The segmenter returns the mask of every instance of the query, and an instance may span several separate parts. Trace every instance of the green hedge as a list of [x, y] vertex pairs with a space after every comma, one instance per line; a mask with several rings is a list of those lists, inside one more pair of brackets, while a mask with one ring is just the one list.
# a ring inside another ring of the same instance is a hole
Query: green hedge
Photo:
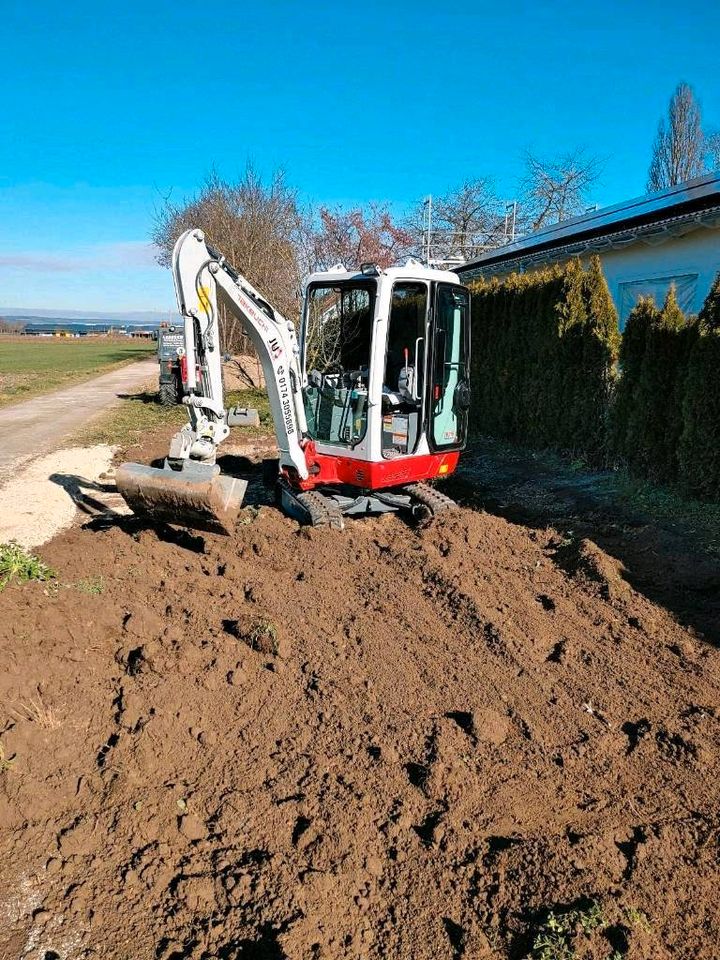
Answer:
[[525, 275], [513, 275], [503, 280], [479, 281], [472, 285], [473, 381], [471, 432], [496, 435], [540, 448], [551, 447], [595, 463], [624, 463], [636, 474], [658, 482], [677, 483], [693, 495], [720, 501], [720, 273], [697, 319], [684, 317], [672, 288], [660, 310], [651, 299], [641, 298], [631, 313], [620, 344], [617, 317], [597, 258], [585, 271], [578, 261]]
[[652, 325], [659, 321], [659, 312], [652, 298], [640, 297], [635, 307], [631, 312], [627, 320], [620, 347], [620, 367], [622, 374], [617, 385], [611, 419], [611, 445], [613, 453], [619, 457], [625, 457], [626, 451], [632, 449], [636, 424], [634, 414], [648, 333]]
[[656, 482], [674, 482], [679, 474], [678, 448], [684, 425], [683, 404], [689, 357], [696, 334], [696, 324], [687, 320], [678, 306], [672, 287], [660, 311], [651, 301], [640, 300], [628, 320], [621, 351], [621, 376], [612, 415], [615, 451], [633, 471]]
[[719, 273], [698, 317], [697, 334], [689, 354], [683, 404], [683, 426], [678, 452], [680, 480], [691, 493], [702, 498], [720, 500], [720, 392], [718, 380], [720, 375], [720, 275]]
[[586, 271], [578, 261], [524, 275], [513, 275], [503, 280], [477, 281], [472, 285], [473, 387], [471, 430], [480, 434], [493, 434], [539, 447], [552, 447], [595, 461], [603, 458], [607, 449], [608, 409], [619, 345], [617, 315], [596, 257]]

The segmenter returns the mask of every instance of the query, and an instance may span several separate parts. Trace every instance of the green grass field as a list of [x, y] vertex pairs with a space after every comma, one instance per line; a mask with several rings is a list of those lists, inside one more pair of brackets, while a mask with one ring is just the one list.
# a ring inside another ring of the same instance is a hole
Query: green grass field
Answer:
[[84, 380], [140, 359], [153, 356], [157, 346], [150, 341], [114, 338], [48, 338], [1, 336], [0, 341], [0, 406], [19, 401]]

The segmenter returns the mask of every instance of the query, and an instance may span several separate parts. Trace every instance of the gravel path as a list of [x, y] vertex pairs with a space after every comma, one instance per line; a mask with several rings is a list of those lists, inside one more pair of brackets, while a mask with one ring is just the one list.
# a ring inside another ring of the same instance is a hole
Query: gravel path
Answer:
[[157, 361], [153, 359], [138, 362], [100, 376], [92, 380], [10, 406], [0, 409], [0, 487], [15, 476], [22, 465], [33, 459], [57, 449], [64, 440], [84, 425], [119, 401], [121, 395], [132, 391], [157, 375]]

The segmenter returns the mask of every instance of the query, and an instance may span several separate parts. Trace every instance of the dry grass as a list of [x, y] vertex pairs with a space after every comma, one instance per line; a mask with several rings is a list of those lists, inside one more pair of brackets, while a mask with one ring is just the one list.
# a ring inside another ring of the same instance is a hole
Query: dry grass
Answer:
[[11, 714], [18, 720], [33, 722], [43, 729], [52, 730], [57, 729], [61, 724], [53, 709], [43, 701], [42, 692], [38, 689], [37, 694], [24, 701], [18, 700], [10, 709]]
[[[157, 390], [149, 386], [137, 394], [124, 400], [78, 432], [71, 442], [86, 445], [102, 444], [117, 445], [124, 449], [141, 441], [156, 431], [170, 426], [178, 428], [187, 423], [187, 412], [185, 406], [163, 407], [157, 401]], [[252, 407], [258, 409], [260, 417], [260, 428], [244, 427], [233, 428], [233, 435], [245, 437], [265, 436], [274, 432], [267, 394], [261, 390], [248, 388], [228, 391], [225, 398], [227, 406]]]

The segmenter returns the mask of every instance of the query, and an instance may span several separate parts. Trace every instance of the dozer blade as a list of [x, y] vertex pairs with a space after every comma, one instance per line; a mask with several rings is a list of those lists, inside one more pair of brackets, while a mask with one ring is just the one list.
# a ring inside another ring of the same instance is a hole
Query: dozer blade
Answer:
[[133, 512], [149, 519], [216, 533], [229, 534], [233, 531], [247, 486], [247, 481], [219, 474], [218, 468], [206, 467], [177, 471], [167, 468], [159, 469], [136, 463], [123, 463], [116, 471], [117, 489]]

